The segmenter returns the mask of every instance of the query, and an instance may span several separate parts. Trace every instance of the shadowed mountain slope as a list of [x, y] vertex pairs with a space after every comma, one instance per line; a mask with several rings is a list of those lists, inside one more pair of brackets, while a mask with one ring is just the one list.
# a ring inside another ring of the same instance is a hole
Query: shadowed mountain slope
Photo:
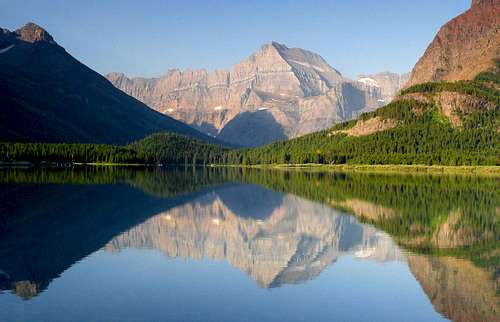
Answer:
[[152, 110], [140, 102], [117, 89], [103, 77], [78, 61], [57, 44], [47, 31], [32, 22], [14, 32], [0, 28], [0, 141], [37, 142], [73, 142], [123, 144], [142, 138], [146, 135], [161, 131], [171, 131], [206, 140], [213, 140], [188, 126], [167, 116]]

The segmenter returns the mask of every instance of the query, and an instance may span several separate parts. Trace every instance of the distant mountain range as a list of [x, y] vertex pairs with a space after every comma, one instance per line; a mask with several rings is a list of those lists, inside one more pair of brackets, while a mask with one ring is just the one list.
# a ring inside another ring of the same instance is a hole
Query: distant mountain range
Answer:
[[353, 81], [345, 78], [319, 55], [303, 49], [290, 47], [274, 42], [265, 45], [258, 51], [238, 64], [234, 65], [231, 70], [218, 70], [210, 73], [202, 69], [181, 71], [173, 69], [160, 78], [129, 78], [121, 73], [111, 73], [106, 76], [115, 86], [160, 112], [164, 113], [184, 122], [205, 133], [225, 141], [244, 146], [257, 146], [280, 140], [285, 140], [330, 127], [336, 123], [352, 119], [364, 112], [373, 110], [389, 102], [404, 84], [407, 77], [389, 73], [375, 75], [368, 82], [366, 77]]
[[13, 33], [5, 29], [0, 29], [0, 141], [33, 142], [81, 142], [119, 144], [125, 144], [155, 132], [170, 131], [214, 142], [214, 140], [186, 125], [151, 109], [139, 101], [118, 90], [102, 76], [79, 62], [58, 45], [48, 32], [35, 24], [30, 23]]
[[[14, 33], [0, 28], [0, 141], [21, 142], [80, 142], [124, 144], [141, 139], [155, 132], [174, 132], [213, 143], [227, 142], [237, 146], [257, 146], [298, 137], [330, 128], [335, 124], [355, 119], [363, 113], [374, 111], [396, 99], [400, 102], [378, 113], [365, 116], [360, 122], [339, 127], [328, 133], [320, 152], [331, 145], [330, 135], [365, 136], [401, 127], [403, 120], [411, 120], [406, 112], [411, 110], [419, 118], [424, 110], [426, 116], [438, 116], [458, 129], [464, 125], [475, 132], [473, 124], [485, 131], [498, 129], [498, 81], [500, 54], [500, 4], [498, 0], [475, 0], [469, 10], [444, 25], [410, 74], [381, 73], [372, 75], [360, 75], [357, 80], [347, 79], [320, 56], [309, 51], [272, 42], [228, 70], [209, 72], [202, 70], [171, 71], [159, 78], [129, 78], [120, 72], [106, 75], [108, 80], [79, 62], [65, 51], [45, 30], [31, 22]], [[419, 83], [448, 81], [467, 80], [472, 82], [452, 85], [444, 84], [415, 88]], [[398, 98], [399, 90], [409, 87], [414, 89]], [[426, 107], [409, 106], [408, 100], [418, 101]], [[495, 137], [490, 132], [487, 137], [481, 136], [482, 144]], [[300, 161], [312, 159], [301, 151]], [[468, 144], [474, 141], [457, 132]], [[291, 153], [285, 152], [281, 159], [286, 160]], [[477, 73], [491, 71], [476, 79]], [[457, 139], [450, 138], [447, 142], [456, 144]], [[478, 153], [484, 146], [474, 146]], [[477, 120], [478, 116], [484, 117], [487, 122]], [[383, 141], [396, 142], [394, 138]]]

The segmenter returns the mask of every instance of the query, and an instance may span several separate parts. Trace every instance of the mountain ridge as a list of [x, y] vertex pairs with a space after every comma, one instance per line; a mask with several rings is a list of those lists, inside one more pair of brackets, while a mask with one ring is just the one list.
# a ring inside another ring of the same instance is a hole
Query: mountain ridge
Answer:
[[460, 15], [454, 18], [441, 27], [439, 31], [413, 69], [407, 87], [426, 82], [466, 80], [472, 80], [478, 73], [495, 67], [496, 60], [500, 59], [500, 29], [500, 0], [474, 0], [470, 8]]
[[171, 131], [213, 142], [217, 142], [182, 123], [152, 110], [142, 103], [118, 90], [106, 79], [71, 56], [64, 48], [57, 44], [50, 34], [41, 27], [32, 22], [13, 32], [3, 28], [0, 33], [0, 93], [3, 98], [0, 103], [0, 137], [2, 141], [33, 142], [63, 142], [125, 144], [159, 131]]
[[[112, 73], [105, 75], [116, 87], [135, 97], [151, 107], [186, 123], [203, 132], [222, 140], [242, 145], [255, 146], [298, 136], [329, 127], [338, 122], [351, 119], [366, 111], [372, 110], [381, 106], [381, 91], [379, 87], [375, 87], [342, 77], [341, 73], [330, 65], [318, 54], [299, 48], [291, 48], [277, 42], [271, 42], [260, 47], [258, 51], [228, 69], [221, 69], [210, 72], [204, 69], [170, 70], [163, 76], [155, 78], [128, 78], [124, 73]], [[250, 140], [239, 133], [251, 133]], [[270, 126], [279, 131], [266, 131]], [[254, 129], [246, 124], [258, 125]], [[231, 128], [225, 129], [228, 124]]]

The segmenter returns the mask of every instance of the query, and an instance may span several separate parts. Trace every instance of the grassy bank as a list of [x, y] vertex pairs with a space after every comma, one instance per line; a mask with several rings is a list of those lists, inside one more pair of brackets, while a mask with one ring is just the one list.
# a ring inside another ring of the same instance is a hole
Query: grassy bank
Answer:
[[[260, 165], [214, 164], [205, 166], [210, 167], [245, 168], [284, 170], [301, 170], [323, 172], [361, 172], [366, 173], [419, 174], [451, 174], [500, 176], [500, 166], [447, 166], [435, 165], [431, 166], [423, 165], [351, 165], [346, 164], [336, 165], [314, 164], [272, 164]], [[156, 167], [159, 165], [148, 163], [120, 163], [102, 162], [80, 163], [67, 163], [76, 166], [93, 166], [116, 167]], [[36, 165], [28, 162], [14, 162], [10, 163], [0, 162], [0, 169], [16, 168], [47, 167], [51, 168], [56, 167], [66, 168], [67, 164], [60, 166], [57, 163], [51, 164]], [[174, 166], [199, 167], [204, 167], [198, 164], [178, 164]]]
[[500, 176], [500, 166], [445, 166], [435, 165], [431, 166], [423, 165], [348, 165], [344, 164], [340, 165], [308, 164], [276, 164], [272, 165], [251, 165], [247, 166], [233, 165], [223, 165], [221, 166], [254, 168], [271, 169], [296, 170], [321, 171], [336, 171], [357, 172], [380, 173], [398, 173], [421, 174], [454, 174], [477, 175], [485, 175]]
[[134, 167], [153, 167], [157, 166], [156, 164], [140, 163], [115, 163], [105, 162], [101, 163], [95, 162], [91, 162], [93, 163], [73, 163], [73, 165], [82, 166], [116, 166], [121, 167], [119, 166]]

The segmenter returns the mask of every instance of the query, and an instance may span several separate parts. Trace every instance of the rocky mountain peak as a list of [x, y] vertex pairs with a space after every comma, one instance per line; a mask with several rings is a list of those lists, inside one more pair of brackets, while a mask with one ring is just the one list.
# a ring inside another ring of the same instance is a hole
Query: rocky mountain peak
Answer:
[[327, 81], [329, 87], [331, 87], [343, 80], [341, 73], [327, 63], [323, 57], [313, 52], [299, 48], [290, 48], [283, 44], [273, 42], [272, 44], [276, 49], [282, 58], [299, 74], [316, 74]]
[[479, 73], [495, 66], [495, 62], [500, 56], [500, 50], [498, 45], [500, 41], [500, 33], [498, 29], [500, 22], [500, 0], [474, 0], [470, 9], [447, 23], [442, 27], [422, 57], [415, 66], [412, 72], [408, 86], [426, 82], [468, 80], [472, 79]]
[[[289, 48], [284, 44], [280, 43], [276, 41], [272, 41], [269, 45], [268, 43], [267, 46], [271, 46], [277, 49], [278, 50], [285, 50]], [[266, 46], [265, 44], [264, 46]]]
[[235, 144], [249, 146], [259, 145], [298, 136], [329, 127], [335, 122], [353, 118], [363, 111], [368, 111], [381, 105], [380, 88], [344, 79], [340, 73], [326, 62], [320, 55], [300, 48], [290, 48], [283, 44], [274, 41], [263, 45], [255, 52], [228, 70], [206, 71], [202, 69], [194, 70], [171, 70], [166, 75], [153, 79], [136, 78], [130, 79], [121, 74], [110, 74], [106, 76], [115, 86], [157, 110], [184, 122], [210, 135]]
[[32, 22], [29, 22], [23, 27], [15, 31], [17, 35], [18, 39], [31, 43], [40, 42], [47, 42], [52, 44], [56, 43], [51, 35], [44, 29], [38, 25]]

